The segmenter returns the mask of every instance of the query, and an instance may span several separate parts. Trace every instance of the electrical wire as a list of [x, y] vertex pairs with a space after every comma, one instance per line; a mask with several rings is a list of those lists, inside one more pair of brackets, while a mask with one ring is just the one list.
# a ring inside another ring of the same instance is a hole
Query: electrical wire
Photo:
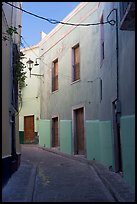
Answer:
[[[65, 76], [66, 80], [70, 81], [71, 79], [72, 81], [72, 77], [69, 76], [59, 72], [59, 77], [62, 77], [64, 79]], [[24, 37], [21, 36], [26, 45], [30, 48], [33, 53], [38, 57], [38, 56], [31, 47], [26, 41], [24, 38]], [[91, 83], [92, 83], [99, 78], [101, 77], [98, 77], [92, 80], [85, 81], [81, 81], [82, 83], [86, 83], [84, 82], [88, 83], [90, 82]], [[47, 66], [47, 65], [41, 58], [40, 60]], [[49, 68], [47, 71], [46, 69], [46, 73], [50, 70]]]
[[59, 23], [64, 25], [77, 26], [75, 27], [80, 26], [92, 26], [96, 25], [105, 24], [115, 25], [115, 21], [113, 20], [108, 21], [108, 20], [104, 22], [93, 23], [83, 24], [69, 23], [61, 21], [60, 21], [53, 19], [46, 18], [33, 13], [25, 10], [16, 6], [11, 4], [12, 3], [4, 2], [5, 3], [11, 6], [24, 12], [31, 15], [43, 20], [47, 21], [52, 24], [59, 24]]
[[[36, 56], [39, 57], [34, 51], [31, 47], [26, 41], [22, 35], [21, 38], [22, 38], [24, 42]], [[70, 80], [72, 78], [70, 76], [60, 73], [59, 73], [63, 78], [66, 77], [66, 79]], [[48, 67], [48, 66], [41, 58], [40, 60]], [[46, 73], [50, 70], [49, 67], [46, 71]]]
[[[96, 23], [88, 24], [79, 24], [71, 23], [67, 23], [60, 21], [59, 21], [52, 19], [48, 19], [44, 17], [39, 16], [30, 12], [20, 8], [11, 4], [7, 2], [4, 2], [7, 4], [13, 7], [29, 14], [42, 19], [54, 24], [60, 23], [65, 25], [80, 26], [86, 26], [97, 25], [109, 23], [111, 25], [115, 25], [115, 20], [108, 20], [109, 16], [110, 16], [114, 9], [111, 11], [107, 17], [107, 21], [105, 22]], [[23, 40], [25, 43], [37, 57], [39, 57], [34, 51], [31, 47], [26, 41], [23, 37], [23, 36], [20, 35], [20, 36]], [[63, 75], [65, 74], [60, 73], [60, 76], [61, 74], [63, 78], [66, 77], [68, 78], [68, 80], [72, 78], [69, 76]], [[47, 65], [44, 61], [40, 59], [43, 63], [47, 66]], [[24, 44], [22, 42], [22, 44], [24, 47], [25, 48]], [[50, 69], [47, 70], [47, 71], [48, 72]]]
[[[4, 2], [7, 4], [20, 10], [36, 17], [40, 18], [44, 20], [46, 20], [51, 23], [55, 24], [60, 23], [65, 25], [80, 26], [85, 26], [96, 25], [109, 23], [111, 25], [115, 25], [116, 21], [115, 23], [115, 20], [110, 20], [108, 19], [111, 14], [115, 9], [111, 10], [112, 11], [108, 14], [107, 19], [107, 21], [105, 22], [96, 23], [92, 24], [79, 24], [71, 23], [67, 23], [60, 21], [59, 21], [52, 19], [48, 19], [44, 17], [42, 17], [27, 11], [11, 4], [7, 2]], [[24, 36], [22, 36], [19, 34], [22, 39], [25, 43], [31, 50], [35, 55], [35, 56], [39, 57], [34, 51], [31, 47], [26, 41], [23, 37]], [[63, 79], [65, 77], [67, 77], [68, 81], [69, 80], [72, 78], [69, 76], [67, 76], [61, 73], [58, 74], [62, 75]], [[47, 65], [44, 61], [40, 59], [43, 63], [47, 66]], [[21, 44], [22, 44], [25, 49], [24, 43], [23, 45], [23, 41]], [[47, 72], [51, 69], [49, 69], [45, 72]]]

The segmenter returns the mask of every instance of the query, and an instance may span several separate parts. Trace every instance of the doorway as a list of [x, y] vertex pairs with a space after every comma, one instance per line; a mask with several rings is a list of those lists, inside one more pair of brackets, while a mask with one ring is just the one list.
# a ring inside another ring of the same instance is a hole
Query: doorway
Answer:
[[84, 109], [83, 107], [81, 108], [75, 109], [74, 112], [74, 154], [83, 155], [85, 154], [84, 141]]
[[58, 117], [54, 117], [56, 118], [52, 118], [52, 147], [58, 147], [59, 146], [58, 133]]
[[34, 143], [35, 139], [34, 126], [34, 115], [30, 116], [24, 116], [24, 143]]

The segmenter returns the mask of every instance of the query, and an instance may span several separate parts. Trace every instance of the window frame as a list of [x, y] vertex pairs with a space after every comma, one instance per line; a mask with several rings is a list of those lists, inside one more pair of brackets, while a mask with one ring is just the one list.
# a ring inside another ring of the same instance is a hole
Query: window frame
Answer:
[[101, 103], [103, 96], [103, 85], [101, 77], [100, 79], [100, 103]]
[[[80, 44], [79, 43], [75, 44], [72, 48], [72, 81], [71, 79], [72, 84], [76, 82], [80, 81]], [[75, 51], [78, 47], [79, 51], [78, 50], [79, 54], [78, 52], [79, 56], [79, 61], [76, 65], [75, 62]], [[78, 72], [79, 70], [79, 73], [78, 80], [75, 75], [76, 75], [74, 66], [77, 66], [78, 63], [79, 68]]]
[[[52, 81], [51, 85], [52, 87], [51, 86], [52, 92], [52, 93], [58, 91], [59, 89], [58, 75], [58, 68], [57, 71], [57, 75], [55, 75], [55, 74], [56, 65], [55, 67], [56, 62], [58, 67], [58, 58], [56, 58], [52, 63], [52, 78], [51, 76]], [[57, 83], [57, 88], [56, 85], [56, 81]], [[57, 76], [57, 80], [56, 78]]]

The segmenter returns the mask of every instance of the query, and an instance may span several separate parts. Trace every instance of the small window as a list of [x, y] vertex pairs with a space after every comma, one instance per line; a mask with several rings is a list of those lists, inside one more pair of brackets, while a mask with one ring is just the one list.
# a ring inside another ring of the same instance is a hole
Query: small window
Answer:
[[100, 103], [102, 100], [102, 79], [100, 79]]
[[80, 78], [80, 55], [79, 44], [78, 44], [74, 47], [73, 48], [73, 81], [79, 80]]
[[[101, 59], [100, 60], [102, 66], [102, 62], [104, 59], [104, 24], [100, 24], [100, 57]], [[103, 23], [103, 14], [101, 17], [100, 23]]]
[[52, 92], [56, 91], [57, 89], [58, 91], [58, 58], [57, 60], [53, 62], [52, 75]]

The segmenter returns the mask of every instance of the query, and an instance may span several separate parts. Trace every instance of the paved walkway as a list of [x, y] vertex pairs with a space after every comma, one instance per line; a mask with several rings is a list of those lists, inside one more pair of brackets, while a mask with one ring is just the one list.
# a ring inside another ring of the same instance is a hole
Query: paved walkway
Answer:
[[22, 145], [22, 157], [21, 164], [17, 172], [14, 173], [7, 184], [2, 191], [2, 201], [5, 202], [118, 202], [134, 202], [135, 198], [134, 190], [130, 188], [120, 175], [117, 174], [108, 170], [100, 164], [98, 164], [95, 162], [90, 162], [85, 159], [81, 157], [75, 156], [71, 156], [61, 153], [56, 150], [52, 150], [40, 148], [36, 145]]

